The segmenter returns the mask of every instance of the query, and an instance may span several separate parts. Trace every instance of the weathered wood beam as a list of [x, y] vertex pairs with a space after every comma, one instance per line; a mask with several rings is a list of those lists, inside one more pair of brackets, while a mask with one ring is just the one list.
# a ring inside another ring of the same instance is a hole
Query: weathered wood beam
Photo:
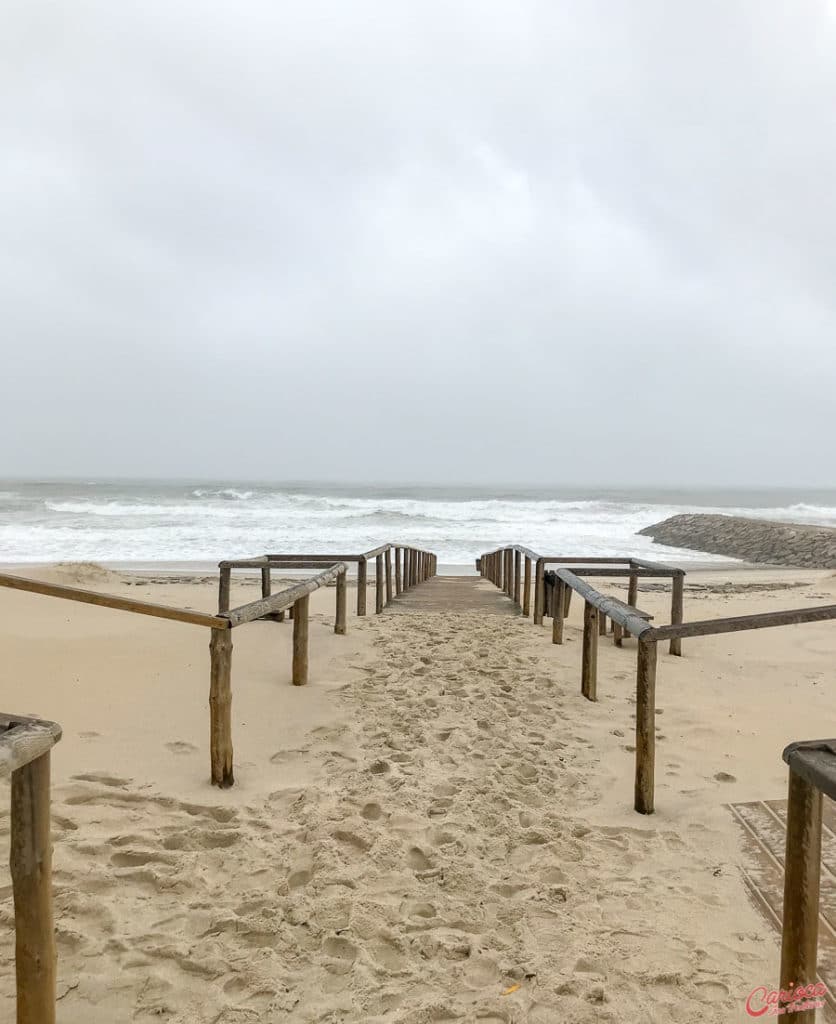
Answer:
[[367, 605], [367, 560], [363, 558], [358, 562], [357, 583], [357, 615], [361, 617], [366, 615]]
[[308, 579], [276, 593], [267, 598], [263, 598], [231, 610], [225, 614], [224, 618], [233, 628], [263, 617], [267, 614], [294, 607], [299, 599], [332, 582], [342, 573], [347, 572], [345, 564], [337, 564]]
[[656, 640], [665, 640], [674, 637], [685, 638], [791, 625], [797, 625], [809, 622], [826, 621], [836, 618], [836, 605], [821, 606], [754, 614], [743, 616], [688, 622], [677, 625], [663, 625], [653, 628], [652, 637]]
[[234, 784], [233, 767], [233, 752], [231, 722], [231, 665], [233, 645], [231, 631], [213, 628], [210, 641], [210, 745], [211, 783], [221, 788], [229, 788]]
[[638, 646], [636, 708], [636, 741], [634, 807], [637, 812], [650, 815], [654, 810], [655, 766], [655, 695], [657, 656], [657, 643], [640, 636]]
[[6, 574], [0, 574], [0, 587], [69, 600], [76, 602], [190, 624], [219, 629], [229, 628], [224, 619], [209, 614], [183, 609], [55, 584], [51, 584]]
[[335, 623], [334, 632], [338, 635], [345, 635], [347, 631], [347, 573], [341, 573], [336, 580], [336, 596]]
[[564, 602], [565, 598], [564, 594], [565, 586], [564, 582], [558, 578], [556, 585], [555, 606], [553, 617], [553, 629], [552, 640], [553, 644], [559, 645], [563, 644], [564, 623]]
[[[684, 614], [684, 576], [680, 575], [672, 578], [671, 617], [671, 625], [682, 625]], [[680, 637], [672, 637], [670, 641], [669, 653], [678, 656], [682, 656], [682, 642]]]
[[12, 772], [11, 804], [10, 868], [14, 903], [17, 1006], [17, 1024], [55, 1024], [57, 958], [53, 917], [52, 876], [52, 846], [50, 832], [50, 750], [35, 758]]
[[[817, 984], [817, 958], [822, 832], [822, 792], [790, 768], [787, 811], [780, 989], [787, 991]], [[814, 1023], [816, 1017], [815, 1009], [784, 1014], [786, 1021]]]
[[584, 608], [584, 624], [582, 648], [582, 664], [581, 687], [582, 695], [592, 702], [597, 701], [597, 661], [598, 635], [598, 621], [599, 611], [591, 602], [587, 601]]
[[309, 603], [310, 597], [307, 593], [296, 601], [294, 607], [292, 681], [294, 686], [306, 685], [308, 681], [309, 661]]
[[535, 582], [534, 605], [534, 613], [533, 620], [535, 625], [542, 625], [544, 616], [545, 596], [544, 571], [544, 565], [542, 560], [538, 558], [535, 564]]

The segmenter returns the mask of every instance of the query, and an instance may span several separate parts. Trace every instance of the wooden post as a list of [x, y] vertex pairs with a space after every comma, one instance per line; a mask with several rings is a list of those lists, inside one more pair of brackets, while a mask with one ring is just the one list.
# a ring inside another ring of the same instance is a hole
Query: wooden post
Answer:
[[655, 692], [657, 657], [657, 642], [639, 638], [638, 645], [636, 708], [636, 750], [634, 807], [637, 812], [650, 815], [654, 810], [655, 742]]
[[568, 618], [570, 610], [573, 591], [570, 586], [566, 585], [564, 588], [565, 592], [565, 598], [563, 612], [564, 618]]
[[599, 610], [587, 600], [584, 609], [584, 625], [582, 649], [582, 670], [581, 689], [582, 695], [592, 702], [597, 701], [597, 658]]
[[563, 615], [564, 593], [563, 593], [565, 585], [563, 581], [558, 578], [556, 584], [556, 592], [554, 600], [555, 604], [553, 618], [553, 632], [552, 643], [560, 645], [563, 643], [563, 627], [564, 619]]
[[376, 614], [380, 614], [383, 610], [384, 602], [383, 555], [381, 554], [376, 556], [375, 561], [375, 608]]
[[613, 620], [613, 642], [615, 646], [620, 647], [622, 646], [623, 632], [622, 626]]
[[524, 616], [528, 617], [530, 614], [530, 600], [531, 578], [531, 558], [526, 555], [524, 562], [524, 575], [523, 590], [522, 611]]
[[52, 848], [50, 832], [50, 752], [48, 751], [11, 773], [11, 817], [10, 862], [15, 914], [17, 1011], [17, 1024], [55, 1024], [57, 958], [53, 917], [52, 876]]
[[514, 553], [514, 601], [519, 607], [521, 604], [521, 588], [522, 584], [521, 569], [521, 552], [517, 550]]
[[358, 563], [357, 576], [357, 616], [366, 616], [367, 592], [367, 559], [361, 558]]
[[395, 547], [395, 591], [397, 597], [402, 593], [402, 564], [401, 560], [402, 556], [402, 549], [399, 547]]
[[542, 559], [537, 559], [535, 571], [534, 619], [534, 625], [542, 625], [544, 614], [544, 565]]
[[211, 783], [221, 788], [229, 788], [234, 784], [233, 767], [233, 753], [231, 723], [231, 685], [232, 631], [228, 629], [212, 629], [210, 643], [210, 739]]
[[336, 602], [335, 623], [334, 632], [338, 635], [345, 635], [347, 630], [346, 619], [347, 621], [347, 572], [341, 572], [336, 579]]
[[[684, 605], [684, 577], [681, 575], [677, 575], [672, 578], [671, 624], [681, 624], [683, 621]], [[669, 648], [669, 653], [678, 656], [682, 656], [681, 638], [671, 638]]]
[[308, 681], [308, 675], [309, 653], [308, 649], [309, 603], [309, 595], [306, 595], [295, 602], [294, 607], [292, 683], [296, 686], [306, 685]]
[[627, 602], [626, 603], [632, 607], [636, 607], [638, 592], [638, 576], [632, 573], [629, 578]]
[[224, 613], [230, 609], [231, 568], [220, 568], [219, 586], [218, 609], [218, 613]]
[[[262, 597], [266, 598], [270, 596], [272, 592], [271, 575], [271, 569], [268, 567], [261, 569], [261, 583]], [[284, 620], [284, 611], [271, 613], [265, 616], [266, 619], [272, 619], [280, 622]]]
[[392, 600], [393, 593], [392, 578], [392, 553], [390, 548], [387, 548], [384, 554], [385, 564], [386, 603], [389, 604]]
[[505, 554], [505, 592], [509, 599], [513, 599], [514, 585], [513, 572], [514, 574], [513, 553], [512, 548], [507, 548]]
[[[816, 984], [822, 825], [822, 793], [790, 768], [788, 792], [780, 988], [785, 991]], [[786, 1021], [814, 1023], [816, 1017], [815, 1010], [784, 1014]]]
[[606, 636], [607, 628], [607, 616], [599, 610], [598, 620], [599, 626], [599, 636]]

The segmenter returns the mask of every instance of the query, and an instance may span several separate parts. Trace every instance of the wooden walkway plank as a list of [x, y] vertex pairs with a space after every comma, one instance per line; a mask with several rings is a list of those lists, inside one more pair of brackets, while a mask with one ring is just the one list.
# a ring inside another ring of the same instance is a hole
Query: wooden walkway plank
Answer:
[[479, 576], [436, 576], [416, 588], [395, 597], [385, 611], [396, 614], [439, 611], [454, 612], [476, 612], [495, 615], [516, 616], [521, 614], [520, 608], [500, 590], [489, 581]]

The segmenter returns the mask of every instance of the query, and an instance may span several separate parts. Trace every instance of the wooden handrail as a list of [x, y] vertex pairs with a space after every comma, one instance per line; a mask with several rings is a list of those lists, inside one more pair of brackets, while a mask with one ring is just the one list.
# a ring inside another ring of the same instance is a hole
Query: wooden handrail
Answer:
[[651, 628], [650, 639], [658, 640], [714, 635], [732, 632], [801, 624], [808, 622], [825, 621], [836, 618], [836, 604], [755, 614], [751, 615], [694, 621], [675, 625], [663, 625]]
[[[323, 554], [270, 553], [255, 558], [222, 560], [219, 564], [219, 614], [226, 614], [229, 607], [229, 596], [232, 569], [261, 569], [263, 579], [269, 580], [269, 569], [318, 568], [336, 563], [357, 564], [357, 597], [356, 614], [361, 617], [367, 614], [368, 563], [372, 558], [375, 563], [375, 612], [380, 613], [393, 597], [398, 596], [405, 590], [434, 576], [437, 570], [437, 557], [432, 552], [406, 545], [387, 543], [363, 553], [333, 555]], [[283, 618], [283, 611], [272, 612], [279, 618]], [[395, 576], [394, 585], [392, 577], [393, 560]]]
[[[629, 607], [625, 610], [623, 603], [602, 594], [572, 571], [567, 569], [561, 569], [556, 571], [557, 578], [577, 592], [589, 604], [601, 611], [633, 636], [639, 637], [653, 629], [645, 619], [633, 614]], [[558, 613], [562, 613], [562, 609], [557, 609]]]
[[286, 610], [302, 598], [327, 585], [346, 572], [348, 567], [343, 563], [338, 563], [310, 578], [293, 586], [226, 612], [222, 615], [232, 628], [263, 618], [272, 613]]
[[56, 584], [52, 584], [6, 574], [0, 574], [0, 587], [64, 599], [82, 603], [216, 629], [229, 629], [229, 622], [214, 615], [128, 598]]

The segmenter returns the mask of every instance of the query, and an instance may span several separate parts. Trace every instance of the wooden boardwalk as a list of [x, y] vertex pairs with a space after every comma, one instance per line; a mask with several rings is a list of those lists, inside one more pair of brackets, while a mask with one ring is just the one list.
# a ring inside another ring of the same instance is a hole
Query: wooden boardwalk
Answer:
[[[770, 800], [729, 805], [731, 812], [741, 827], [744, 839], [744, 881], [757, 907], [780, 934], [782, 917], [787, 804], [785, 800]], [[836, 1021], [836, 812], [833, 801], [823, 797], [822, 859], [821, 874], [818, 954], [818, 976], [828, 989], [827, 1011], [820, 1011], [819, 1019]]]
[[515, 616], [521, 615], [519, 608], [489, 581], [478, 576], [435, 576], [419, 586], [395, 598], [385, 609], [386, 613], [401, 613], [443, 611], [478, 612], [484, 614]]

